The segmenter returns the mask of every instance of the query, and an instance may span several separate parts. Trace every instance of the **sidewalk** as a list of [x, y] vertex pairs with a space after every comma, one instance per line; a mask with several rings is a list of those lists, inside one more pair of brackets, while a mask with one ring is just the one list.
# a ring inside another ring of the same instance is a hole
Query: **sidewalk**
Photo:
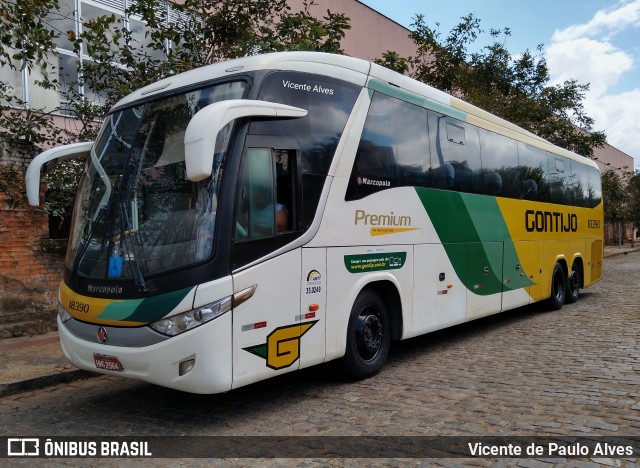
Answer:
[[[62, 353], [57, 332], [52, 332], [41, 336], [0, 339], [0, 397], [42, 388], [61, 383], [98, 376], [100, 374], [79, 370], [67, 362]], [[604, 258], [623, 255], [640, 250], [640, 243], [635, 249], [627, 245], [621, 248], [605, 246]]]
[[640, 251], [640, 241], [638, 241], [633, 248], [627, 244], [620, 247], [614, 246], [604, 246], [604, 258], [610, 257], [614, 257], [620, 255], [625, 255], [631, 252]]
[[58, 332], [53, 332], [42, 335], [30, 337], [8, 338], [0, 340], [0, 397], [25, 391], [34, 390], [66, 382], [99, 375], [93, 373], [79, 370], [67, 362], [60, 347]]

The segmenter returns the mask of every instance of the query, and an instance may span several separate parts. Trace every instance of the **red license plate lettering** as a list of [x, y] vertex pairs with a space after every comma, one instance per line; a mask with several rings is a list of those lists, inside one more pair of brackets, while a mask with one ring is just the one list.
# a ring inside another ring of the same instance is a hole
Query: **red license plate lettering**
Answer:
[[104, 355], [94, 354], [94, 361], [96, 368], [101, 369], [113, 371], [117, 371], [119, 372], [123, 370], [123, 367], [118, 358], [113, 356], [108, 356]]

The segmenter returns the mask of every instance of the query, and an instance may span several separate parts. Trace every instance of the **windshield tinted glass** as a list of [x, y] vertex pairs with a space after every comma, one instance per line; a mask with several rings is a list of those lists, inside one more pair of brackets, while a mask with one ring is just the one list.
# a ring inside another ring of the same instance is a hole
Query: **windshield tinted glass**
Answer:
[[88, 278], [139, 278], [202, 261], [210, 257], [212, 250], [217, 202], [229, 130], [223, 130], [217, 139], [212, 176], [196, 183], [186, 180], [184, 149], [184, 133], [191, 118], [203, 107], [218, 101], [242, 98], [245, 82], [231, 82], [173, 96], [116, 112], [107, 117], [90, 157], [80, 184], [74, 212], [73, 227], [66, 262], [66, 267]]

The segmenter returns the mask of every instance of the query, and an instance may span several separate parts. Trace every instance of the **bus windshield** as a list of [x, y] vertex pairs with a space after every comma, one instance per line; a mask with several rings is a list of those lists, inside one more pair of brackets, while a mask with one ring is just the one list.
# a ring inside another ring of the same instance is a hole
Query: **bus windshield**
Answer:
[[75, 274], [94, 279], [117, 278], [133, 278], [136, 282], [144, 284], [144, 277], [206, 260], [212, 253], [217, 201], [229, 132], [227, 127], [219, 135], [216, 145], [212, 176], [199, 182], [189, 182], [185, 174], [184, 133], [191, 118], [202, 108], [218, 101], [242, 98], [246, 83], [237, 81], [212, 86], [150, 102], [112, 113], [106, 119], [88, 160], [77, 194], [73, 226], [65, 266]]

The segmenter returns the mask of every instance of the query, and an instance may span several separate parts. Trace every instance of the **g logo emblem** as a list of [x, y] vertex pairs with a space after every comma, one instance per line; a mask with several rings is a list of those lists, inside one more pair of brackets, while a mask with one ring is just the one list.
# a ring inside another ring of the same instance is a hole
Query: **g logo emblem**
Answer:
[[291, 366], [294, 362], [298, 360], [300, 355], [300, 340], [303, 335], [319, 321], [316, 321], [293, 325], [277, 328], [267, 336], [267, 343], [245, 348], [243, 349], [266, 360], [267, 367], [277, 370]]

